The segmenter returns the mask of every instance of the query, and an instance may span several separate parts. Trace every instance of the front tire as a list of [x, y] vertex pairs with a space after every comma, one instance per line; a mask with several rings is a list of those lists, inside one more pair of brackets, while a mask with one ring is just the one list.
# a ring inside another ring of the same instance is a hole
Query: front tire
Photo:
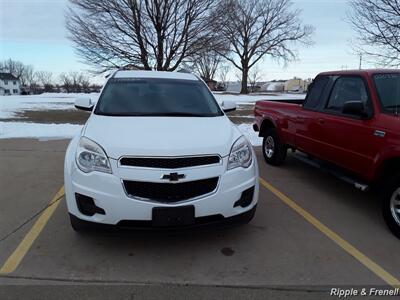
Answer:
[[382, 198], [383, 196], [382, 207], [382, 211], [384, 219], [386, 223], [389, 228], [393, 233], [395, 235], [400, 239], [400, 173], [391, 179], [385, 186], [383, 189]]
[[277, 166], [283, 164], [286, 158], [287, 153], [287, 149], [286, 145], [282, 144], [278, 136], [276, 128], [270, 128], [266, 130], [265, 135], [263, 139], [263, 145], [262, 149], [263, 155], [267, 163], [271, 165]]

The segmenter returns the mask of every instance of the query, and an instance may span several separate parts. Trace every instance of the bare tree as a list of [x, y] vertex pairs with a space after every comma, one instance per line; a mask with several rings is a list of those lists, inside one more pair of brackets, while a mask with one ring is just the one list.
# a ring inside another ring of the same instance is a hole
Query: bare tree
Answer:
[[61, 85], [65, 90], [68, 93], [72, 92], [72, 80], [69, 75], [65, 73], [61, 73], [59, 77], [59, 79], [61, 83]]
[[241, 73], [241, 93], [248, 93], [248, 75], [251, 68], [266, 55], [288, 62], [295, 59], [297, 54], [293, 48], [297, 42], [307, 45], [311, 43], [310, 38], [313, 32], [313, 28], [307, 25], [303, 26], [300, 18], [301, 10], [292, 8], [291, 0], [222, 0], [218, 21], [215, 24], [222, 35], [226, 39], [226, 43], [231, 45], [231, 52], [227, 55], [221, 54], [234, 65]]
[[37, 83], [37, 82], [33, 66], [29, 65], [25, 65], [25, 64], [19, 61], [16, 61], [12, 59], [8, 59], [1, 62], [0, 63], [0, 71], [10, 73], [20, 80], [21, 87], [24, 89], [31, 89], [31, 85], [33, 85]]
[[78, 72], [74, 71], [73, 72], [69, 72], [68, 76], [69, 76], [71, 82], [72, 92], [79, 93], [81, 92], [81, 88], [82, 74]]
[[92, 84], [91, 84], [89, 88], [89, 92], [94, 92], [99, 93], [101, 91], [102, 85], [98, 84], [94, 84], [96, 83]]
[[25, 74], [26, 87], [29, 88], [29, 92], [32, 94], [37, 94], [41, 92], [42, 90], [40, 87], [39, 82], [38, 75], [37, 77], [37, 72], [34, 72], [33, 68], [29, 68], [29, 69]]
[[357, 34], [356, 52], [360, 54], [364, 54], [378, 59], [379, 63], [388, 66], [400, 66], [400, 0], [351, 0], [352, 11], [348, 13], [348, 19]]
[[3, 72], [7, 72], [10, 73], [19, 79], [23, 74], [25, 67], [25, 66], [22, 62], [13, 60], [11, 58], [0, 63], [0, 68]]
[[220, 84], [223, 88], [225, 91], [228, 87], [228, 74], [230, 69], [229, 65], [221, 65], [219, 68], [218, 73], [218, 77]]
[[38, 81], [43, 87], [44, 88], [44, 92], [51, 92], [53, 89], [53, 76], [52, 72], [46, 71], [37, 71], [36, 74]]
[[74, 43], [78, 54], [82, 57], [84, 61], [93, 66], [99, 72], [127, 65], [138, 69], [175, 70], [186, 59], [198, 53], [215, 40], [216, 33], [212, 29], [211, 19], [213, 8], [218, 4], [212, 0], [176, 0], [172, 1], [160, 0], [70, 0], [71, 5], [67, 17], [67, 28], [70, 34], [70, 38]]
[[23, 87], [27, 87], [30, 88], [31, 86], [36, 84], [37, 82], [36, 74], [35, 74], [33, 66], [30, 65], [26, 65], [24, 71], [20, 79], [21, 84]]
[[261, 80], [262, 76], [262, 74], [260, 70], [256, 64], [251, 70], [249, 73], [249, 80], [251, 92], [255, 92], [256, 90], [257, 82]]
[[81, 88], [81, 92], [87, 93], [90, 92], [90, 81], [87, 75], [81, 73], [78, 80]]
[[195, 56], [193, 60], [193, 67], [196, 73], [204, 80], [210, 80], [214, 79], [215, 76], [219, 65], [222, 59], [222, 57], [216, 52], [212, 50], [209, 51], [200, 53], [200, 54]]
[[90, 90], [90, 82], [88, 76], [81, 72], [72, 71], [68, 73], [61, 73], [59, 77], [60, 83], [61, 81], [61, 86], [65, 89], [67, 93], [71, 93], [72, 92], [76, 93], [85, 92], [89, 92]]

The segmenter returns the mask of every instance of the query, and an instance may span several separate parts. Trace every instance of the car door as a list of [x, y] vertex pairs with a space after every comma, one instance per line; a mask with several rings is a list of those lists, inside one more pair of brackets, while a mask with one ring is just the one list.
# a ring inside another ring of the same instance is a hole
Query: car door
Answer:
[[322, 106], [325, 102], [328, 95], [331, 78], [330, 76], [320, 76], [316, 77], [308, 94], [301, 110], [297, 116], [295, 122], [296, 133], [295, 142], [297, 148], [307, 153], [317, 156], [321, 153], [321, 140], [323, 137], [323, 128], [318, 121], [320, 118], [320, 111]]
[[[323, 110], [318, 119], [322, 129], [319, 144], [322, 157], [363, 177], [365, 177], [372, 166], [379, 149], [380, 141], [374, 138], [374, 122], [372, 102], [364, 79], [359, 76], [341, 76], [336, 79], [327, 102]], [[363, 101], [367, 113], [371, 117], [365, 118], [360, 116], [345, 114], [342, 111], [344, 104], [348, 101]]]

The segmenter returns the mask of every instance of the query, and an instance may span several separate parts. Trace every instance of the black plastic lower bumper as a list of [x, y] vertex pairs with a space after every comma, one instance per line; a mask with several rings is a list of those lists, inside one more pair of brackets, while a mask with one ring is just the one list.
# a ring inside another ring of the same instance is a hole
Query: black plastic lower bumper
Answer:
[[255, 214], [256, 210], [256, 205], [251, 209], [241, 214], [226, 218], [221, 215], [214, 215], [202, 217], [197, 217], [195, 220], [195, 224], [185, 226], [169, 227], [154, 227], [152, 221], [123, 220], [114, 225], [92, 222], [84, 220], [78, 218], [74, 215], [70, 213], [71, 222], [78, 223], [82, 229], [110, 229], [115, 230], [121, 229], [144, 230], [152, 230], [156, 231], [165, 230], [181, 230], [198, 228], [217, 227], [227, 227], [249, 223], [253, 218]]

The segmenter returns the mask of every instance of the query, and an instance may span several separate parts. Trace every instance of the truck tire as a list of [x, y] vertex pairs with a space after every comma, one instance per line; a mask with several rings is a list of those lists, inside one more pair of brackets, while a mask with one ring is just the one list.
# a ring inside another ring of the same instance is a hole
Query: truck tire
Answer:
[[390, 182], [387, 182], [382, 191], [382, 211], [384, 219], [386, 223], [389, 228], [393, 233], [395, 235], [400, 239], [400, 174], [395, 175], [397, 176], [391, 177]]
[[267, 163], [271, 165], [277, 166], [282, 164], [286, 160], [287, 149], [286, 145], [282, 144], [278, 136], [277, 132], [275, 128], [268, 128], [265, 133], [263, 140], [263, 145], [262, 149], [263, 155]]

